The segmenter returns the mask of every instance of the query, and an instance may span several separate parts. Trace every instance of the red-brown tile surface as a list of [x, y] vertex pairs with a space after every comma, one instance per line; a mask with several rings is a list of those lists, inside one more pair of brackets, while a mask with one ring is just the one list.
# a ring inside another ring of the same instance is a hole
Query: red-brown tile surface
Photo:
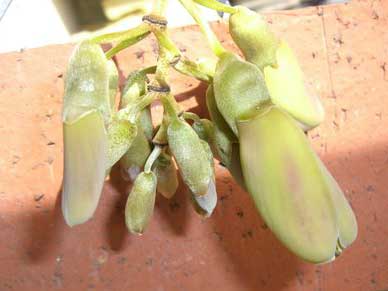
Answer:
[[[63, 75], [72, 45], [48, 47], [1, 55], [0, 62], [0, 290], [216, 290], [313, 291], [367, 291], [388, 290], [388, 45], [387, 1], [352, 1], [347, 5], [343, 5], [275, 13], [267, 15], [273, 29], [290, 42], [301, 62], [308, 81], [323, 100], [327, 114], [325, 122], [309, 136], [315, 148], [341, 184], [353, 206], [359, 222], [359, 236], [356, 242], [333, 263], [316, 267], [302, 262], [282, 247], [262, 222], [247, 194], [238, 187], [223, 168], [217, 167], [218, 206], [210, 219], [204, 220], [197, 216], [191, 208], [184, 187], [180, 187], [176, 197], [170, 201], [158, 197], [153, 220], [146, 233], [141, 237], [128, 235], [124, 225], [123, 210], [129, 186], [119, 180], [116, 170], [106, 186], [95, 217], [84, 225], [70, 228], [64, 224], [58, 203], [62, 176], [62, 147], [61, 108], [63, 88]], [[189, 78], [173, 73], [171, 77], [172, 87], [184, 106], [202, 112], [204, 86]], [[172, 31], [172, 36], [182, 50], [193, 58], [212, 55], [196, 27], [187, 27]], [[155, 42], [147, 40], [120, 54], [117, 58], [124, 73], [154, 61]], [[215, 29], [226, 46], [233, 47], [224, 24], [214, 24]], [[161, 112], [156, 105], [154, 112]]]

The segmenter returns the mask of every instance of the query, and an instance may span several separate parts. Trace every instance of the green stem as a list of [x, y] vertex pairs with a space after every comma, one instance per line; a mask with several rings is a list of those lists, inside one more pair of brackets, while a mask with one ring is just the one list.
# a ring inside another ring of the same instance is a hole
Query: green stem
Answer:
[[227, 5], [224, 4], [215, 0], [193, 0], [197, 3], [208, 8], [226, 13], [233, 14], [237, 12], [238, 10], [237, 8]]
[[111, 58], [119, 52], [124, 49], [140, 41], [146, 37], [151, 33], [149, 32], [147, 32], [143, 34], [135, 37], [136, 38], [130, 38], [120, 42], [119, 44], [109, 50], [105, 53], [107, 59], [109, 59]]
[[98, 36], [94, 37], [95, 38], [90, 39], [90, 42], [95, 43], [102, 44], [100, 43], [121, 42], [130, 39], [135, 39], [140, 36], [145, 34], [150, 31], [150, 29], [148, 25], [144, 23], [142, 23], [136, 27], [125, 31], [111, 33]]
[[153, 29], [153, 32], [154, 34], [157, 39], [159, 46], [164, 48], [170, 55], [169, 58], [172, 59], [180, 56], [180, 52], [179, 50], [171, 39], [168, 35], [166, 31], [161, 29]]
[[179, 0], [180, 2], [193, 18], [200, 27], [200, 28], [207, 39], [212, 50], [216, 56], [220, 57], [225, 51], [225, 50], [212, 30], [209, 25], [207, 21], [205, 21], [201, 15], [199, 10], [195, 3], [191, 0]]
[[181, 73], [195, 78], [201, 81], [203, 81], [209, 83], [211, 82], [213, 77], [203, 70], [200, 67], [197, 63], [190, 60], [186, 58], [182, 58], [172, 67], [176, 70]]
[[200, 122], [200, 117], [196, 114], [192, 112], [186, 112], [186, 111], [182, 113], [182, 117], [186, 120], [191, 120], [195, 122]]
[[117, 112], [118, 119], [122, 119], [127, 120], [133, 123], [136, 123], [136, 121], [141, 111], [148, 106], [156, 99], [158, 98], [159, 93], [155, 92], [150, 92], [146, 94], [145, 94], [142, 99], [138, 101], [134, 104], [130, 104], [125, 107]]
[[153, 150], [149, 156], [145, 164], [144, 168], [144, 172], [146, 173], [150, 173], [152, 168], [152, 166], [161, 153], [162, 151], [162, 147], [157, 145], [153, 148]]
[[165, 94], [160, 97], [165, 112], [168, 119], [169, 120], [173, 119], [178, 118], [179, 106], [172, 94]]
[[139, 73], [146, 75], [147, 74], [155, 74], [156, 70], [156, 66], [154, 65], [155, 66], [150, 66], [143, 69], [139, 70]]

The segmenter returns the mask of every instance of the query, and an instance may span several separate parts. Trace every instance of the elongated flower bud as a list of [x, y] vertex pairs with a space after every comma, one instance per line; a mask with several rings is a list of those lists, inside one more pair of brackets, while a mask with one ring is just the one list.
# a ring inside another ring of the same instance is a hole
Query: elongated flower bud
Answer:
[[254, 65], [240, 59], [232, 53], [225, 53], [220, 57], [214, 77], [213, 89], [217, 107], [227, 123], [237, 137], [238, 134], [236, 121], [241, 118], [254, 112], [264, 103], [269, 102], [269, 95], [261, 71]]
[[120, 160], [120, 165], [125, 172], [132, 181], [134, 181], [138, 175], [142, 170], [151, 151], [151, 147], [149, 143], [147, 138], [142, 130], [138, 130], [137, 134], [132, 143], [130, 147]]
[[128, 230], [132, 233], [138, 234], [142, 234], [145, 230], [149, 223], [153, 213], [155, 201], [157, 179], [153, 172], [146, 173], [142, 171], [137, 177], [135, 181], [132, 189], [130, 193], [126, 204], [125, 213], [125, 220]]
[[211, 149], [209, 145], [206, 141], [202, 140], [201, 139], [201, 143], [205, 151], [208, 160], [211, 165], [211, 169], [212, 178], [209, 183], [207, 191], [205, 195], [198, 196], [198, 195], [191, 194], [191, 198], [194, 208], [199, 215], [206, 217], [210, 217], [214, 210], [216, 206], [217, 202], [217, 194], [215, 184], [215, 175], [213, 155]]
[[306, 89], [303, 74], [295, 55], [286, 42], [282, 41], [276, 52], [277, 63], [277, 67], [265, 67], [263, 72], [264, 72], [265, 81], [273, 103], [284, 109], [295, 119], [302, 124], [304, 130], [310, 129], [320, 124], [324, 118], [324, 110], [320, 100], [316, 95], [309, 94]]
[[123, 89], [122, 94], [120, 101], [120, 108], [123, 108], [130, 104], [132, 104], [139, 100], [146, 92], [146, 84], [147, 78], [146, 74], [141, 71], [135, 71], [128, 75], [125, 85]]
[[107, 168], [111, 167], [127, 152], [137, 135], [137, 126], [129, 121], [113, 119], [108, 128], [108, 139], [109, 143], [108, 156]]
[[277, 61], [276, 58], [276, 52], [279, 42], [278, 38], [271, 32], [264, 18], [255, 12], [245, 7], [239, 6], [237, 12], [231, 15], [229, 19], [229, 31], [234, 41], [241, 50], [248, 61], [254, 63], [262, 70], [267, 66], [276, 66]]
[[62, 209], [65, 220], [70, 227], [84, 222], [91, 218], [97, 206], [101, 193], [105, 177], [105, 173], [107, 161], [108, 141], [104, 126], [104, 122], [100, 113], [94, 111], [82, 117], [72, 124], [63, 123], [64, 147], [64, 172], [62, 202]]
[[[143, 168], [148, 157], [151, 152], [151, 147], [149, 141], [152, 139], [153, 131], [152, 119], [150, 109], [151, 108], [147, 107], [142, 110], [137, 121], [137, 127], [138, 129], [137, 134], [131, 146], [121, 159], [120, 164], [125, 174], [125, 178], [129, 177], [130, 180], [134, 181]], [[121, 108], [132, 105], [139, 101], [146, 92], [146, 83], [147, 77], [144, 71], [135, 71], [128, 76], [121, 98], [120, 107]]]
[[83, 42], [76, 47], [70, 59], [65, 78], [65, 86], [63, 114], [64, 158], [64, 171], [62, 201], [62, 210], [66, 223], [71, 226], [82, 223], [91, 218], [97, 206], [101, 193], [107, 168], [108, 138], [105, 126], [111, 121], [111, 110], [109, 92], [109, 72], [107, 59], [99, 45]]
[[298, 256], [309, 262], [318, 263], [328, 262], [335, 257], [337, 241], [339, 234], [335, 207], [331, 198], [331, 190], [314, 153], [303, 132], [287, 114], [274, 106], [270, 106], [261, 110], [256, 116], [238, 123], [240, 146], [240, 154], [243, 173], [246, 186], [263, 218], [269, 227], [283, 244]]
[[194, 195], [205, 195], [208, 189], [208, 186], [212, 176], [210, 164], [206, 153], [203, 147], [200, 139], [193, 129], [184, 121], [179, 118], [176, 118], [171, 121], [167, 131], [168, 141], [171, 151], [175, 158], [184, 181]]
[[193, 122], [193, 124], [192, 126], [194, 130], [201, 139], [207, 141], [207, 142], [211, 142], [211, 140], [214, 134], [213, 132], [214, 130], [212, 122], [209, 120], [204, 118]]
[[163, 196], [168, 199], [172, 198], [176, 192], [179, 184], [178, 179], [177, 170], [175, 167], [172, 157], [166, 153], [162, 153], [155, 162], [153, 170], [157, 178], [157, 192]]
[[151, 141], [153, 137], [154, 129], [152, 121], [152, 118], [150, 106], [148, 106], [142, 110], [139, 117], [138, 121], [138, 125], [140, 125], [147, 139], [147, 140]]
[[[120, 109], [129, 106], [133, 105], [141, 99], [147, 92], [146, 88], [147, 76], [145, 71], [133, 71], [128, 77], [124, 88], [122, 94], [120, 101]], [[149, 106], [145, 107], [140, 114], [138, 123], [140, 124], [148, 140], [151, 140], [153, 135], [153, 128], [151, 112]]]

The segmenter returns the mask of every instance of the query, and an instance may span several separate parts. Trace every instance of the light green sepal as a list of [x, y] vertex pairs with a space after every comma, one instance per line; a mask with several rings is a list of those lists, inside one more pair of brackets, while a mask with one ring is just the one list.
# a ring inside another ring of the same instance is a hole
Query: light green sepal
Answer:
[[74, 122], [83, 116], [95, 110], [99, 111], [102, 115], [106, 124], [110, 121], [111, 115], [111, 111], [109, 89], [109, 77], [108, 62], [100, 46], [96, 44], [92, 44], [88, 42], [81, 42], [75, 49], [70, 59], [65, 78], [65, 89], [63, 111], [63, 121], [69, 124]]
[[240, 59], [235, 55], [231, 53], [225, 53], [220, 57], [214, 77], [214, 81], [213, 85], [215, 100], [219, 111], [235, 135], [238, 136], [236, 121], [243, 117], [252, 114], [265, 103], [269, 101], [269, 94], [267, 90], [262, 72], [254, 65]]
[[105, 178], [106, 165], [107, 161], [108, 141], [103, 119], [99, 112], [94, 111], [80, 118], [71, 124], [63, 123], [64, 145], [64, 172], [62, 202], [62, 209], [65, 220], [68, 225], [72, 226], [83, 223], [92, 217], [99, 200]]

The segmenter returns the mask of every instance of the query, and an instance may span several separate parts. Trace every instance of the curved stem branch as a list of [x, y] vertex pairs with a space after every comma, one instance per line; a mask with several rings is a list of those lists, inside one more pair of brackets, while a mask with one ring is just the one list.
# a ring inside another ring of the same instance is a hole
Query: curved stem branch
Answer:
[[136, 38], [130, 38], [120, 42], [118, 45], [112, 48], [105, 53], [107, 59], [109, 59], [111, 58], [119, 52], [124, 49], [129, 47], [130, 46], [135, 44], [140, 41], [146, 37], [151, 33], [149, 32], [147, 32], [143, 34], [135, 37]]
[[212, 30], [209, 25], [207, 21], [205, 21], [201, 15], [199, 10], [195, 3], [191, 0], [179, 0], [180, 2], [193, 18], [200, 27], [202, 31], [207, 39], [214, 54], [218, 56], [218, 57], [225, 52], [225, 50]]
[[150, 31], [150, 29], [148, 25], [144, 23], [142, 23], [134, 28], [124, 31], [111, 33], [97, 36], [90, 39], [90, 42], [95, 43], [102, 44], [100, 43], [120, 42], [131, 39], [134, 39], [140, 36], [145, 34]]
[[161, 153], [162, 151], [162, 147], [158, 145], [156, 145], [149, 156], [145, 164], [144, 168], [144, 172], [146, 173], [150, 173], [152, 168], [152, 166]]

